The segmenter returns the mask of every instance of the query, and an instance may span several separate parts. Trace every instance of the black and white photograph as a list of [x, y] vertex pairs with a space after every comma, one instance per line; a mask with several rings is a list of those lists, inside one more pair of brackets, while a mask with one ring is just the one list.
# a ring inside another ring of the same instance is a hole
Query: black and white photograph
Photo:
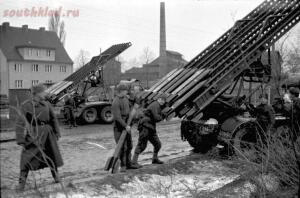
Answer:
[[300, 198], [300, 0], [84, 0], [0, 0], [0, 197], [7, 198], [159, 198]]

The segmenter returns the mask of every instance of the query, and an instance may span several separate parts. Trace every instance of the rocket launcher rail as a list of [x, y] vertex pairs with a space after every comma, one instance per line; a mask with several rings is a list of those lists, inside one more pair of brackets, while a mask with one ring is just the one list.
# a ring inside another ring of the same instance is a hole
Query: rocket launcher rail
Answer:
[[62, 81], [58, 82], [52, 86], [47, 89], [46, 92], [50, 94], [51, 100], [54, 104], [55, 103], [60, 100], [63, 95], [64, 95], [66, 90], [71, 90], [81, 82], [87, 77], [89, 76], [92, 71], [96, 71], [97, 70], [110, 60], [114, 58], [131, 46], [131, 42], [127, 43], [117, 44], [112, 46], [103, 52], [99, 55], [92, 58], [89, 63], [86, 64], [76, 71], [70, 75]]
[[288, 31], [300, 21], [300, 0], [266, 0], [241, 20], [237, 21], [235, 25], [213, 43], [183, 67], [171, 72], [165, 80], [162, 80], [147, 92], [140, 95], [148, 104], [159, 97], [162, 92], [168, 95], [167, 101], [168, 105], [164, 110], [169, 116], [177, 116], [195, 120], [200, 119], [202, 111], [229, 88], [236, 80], [248, 70], [254, 71], [252, 64], [259, 58], [264, 51], [268, 49]]

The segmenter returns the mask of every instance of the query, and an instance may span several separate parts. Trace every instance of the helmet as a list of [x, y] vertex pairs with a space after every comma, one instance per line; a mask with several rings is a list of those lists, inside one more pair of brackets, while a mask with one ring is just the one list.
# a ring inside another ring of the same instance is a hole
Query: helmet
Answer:
[[46, 89], [46, 87], [42, 84], [38, 84], [33, 86], [32, 85], [31, 92], [33, 95], [34, 95], [45, 91]]
[[128, 87], [127, 86], [123, 84], [119, 84], [117, 88], [118, 91], [128, 90]]

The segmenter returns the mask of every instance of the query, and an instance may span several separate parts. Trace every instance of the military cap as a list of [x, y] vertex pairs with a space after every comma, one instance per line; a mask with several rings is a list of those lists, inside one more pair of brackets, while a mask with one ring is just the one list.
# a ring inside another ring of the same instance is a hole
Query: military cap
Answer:
[[123, 84], [119, 84], [117, 88], [118, 91], [128, 90], [128, 87], [127, 86]]
[[33, 85], [31, 88], [31, 93], [34, 95], [45, 91], [46, 89], [46, 88], [43, 84], [39, 83], [41, 84]]

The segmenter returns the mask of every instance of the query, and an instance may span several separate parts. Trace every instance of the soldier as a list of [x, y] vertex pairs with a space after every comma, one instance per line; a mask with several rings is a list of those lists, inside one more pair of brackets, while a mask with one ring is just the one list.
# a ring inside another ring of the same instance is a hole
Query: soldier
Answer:
[[144, 113], [144, 115], [139, 122], [138, 127], [139, 132], [139, 136], [138, 143], [135, 149], [133, 158], [132, 163], [136, 165], [140, 166], [138, 163], [138, 156], [146, 149], [148, 140], [154, 147], [153, 156], [152, 160], [152, 164], [163, 164], [163, 162], [162, 161], [158, 159], [158, 153], [161, 147], [161, 143], [157, 134], [156, 127], [156, 123], [163, 120], [162, 108], [164, 105], [166, 101], [166, 96], [167, 95], [163, 94], [159, 96], [159, 98], [148, 106]]
[[270, 105], [268, 105], [268, 99], [267, 95], [261, 95], [260, 98], [260, 103], [255, 109], [255, 113], [254, 113], [257, 119], [257, 121], [263, 131], [266, 132], [272, 128], [275, 122], [275, 113], [273, 107]]
[[137, 97], [138, 93], [140, 93], [141, 89], [141, 87], [137, 85], [136, 84], [133, 88], [133, 89], [129, 96], [130, 109], [131, 109], [130, 115], [127, 123], [128, 123], [129, 126], [132, 126], [134, 121], [138, 118], [141, 113], [140, 111], [141, 109], [141, 102], [140, 98]]
[[[292, 133], [292, 137], [291, 137], [293, 145], [293, 149], [297, 160], [298, 169], [300, 172], [300, 164], [299, 155], [296, 154], [296, 143], [298, 140], [300, 133], [300, 106], [299, 89], [295, 87], [290, 87], [288, 93], [288, 97], [285, 97], [284, 99], [285, 103], [284, 105], [284, 109], [289, 117], [290, 117], [290, 122]], [[300, 193], [300, 176], [299, 179], [298, 184], [299, 182], [298, 189], [298, 196]]]
[[116, 143], [118, 143], [120, 137], [123, 131], [126, 130], [127, 132], [127, 136], [126, 136], [124, 144], [121, 150], [120, 158], [121, 162], [121, 172], [125, 172], [127, 168], [128, 169], [134, 169], [138, 168], [138, 167], [131, 164], [131, 159], [130, 159], [132, 147], [131, 127], [127, 124], [127, 123], [129, 116], [130, 110], [129, 101], [127, 96], [128, 92], [128, 89], [126, 85], [120, 84], [117, 88], [118, 93], [116, 97], [114, 99], [112, 105], [112, 112], [114, 119], [114, 135]]
[[77, 127], [76, 121], [74, 113], [75, 106], [76, 108], [75, 102], [73, 98], [70, 94], [71, 93], [67, 93], [65, 100], [65, 112], [66, 110], [67, 123], [69, 124], [69, 128], [76, 127]]
[[291, 118], [291, 128], [293, 132], [293, 140], [296, 140], [300, 134], [300, 102], [299, 93], [299, 89], [295, 87], [291, 87], [289, 90], [289, 98], [290, 100], [285, 99], [286, 102], [287, 100], [288, 105], [285, 105], [285, 109], [290, 113], [288, 113], [290, 118]]
[[63, 162], [57, 142], [60, 137], [60, 133], [58, 123], [51, 106], [48, 102], [45, 101], [45, 87], [41, 84], [38, 85], [34, 86], [31, 88], [32, 99], [27, 100], [22, 104], [16, 126], [16, 140], [18, 145], [22, 146], [23, 149], [21, 155], [19, 185], [16, 190], [23, 191], [25, 187], [27, 177], [30, 170], [36, 170], [48, 167], [50, 168], [52, 175], [56, 183], [60, 182], [57, 167], [63, 166]]
[[91, 74], [89, 78], [91, 85], [91, 87], [96, 87], [98, 83], [98, 79], [96, 75], [95, 71], [91, 71]]

